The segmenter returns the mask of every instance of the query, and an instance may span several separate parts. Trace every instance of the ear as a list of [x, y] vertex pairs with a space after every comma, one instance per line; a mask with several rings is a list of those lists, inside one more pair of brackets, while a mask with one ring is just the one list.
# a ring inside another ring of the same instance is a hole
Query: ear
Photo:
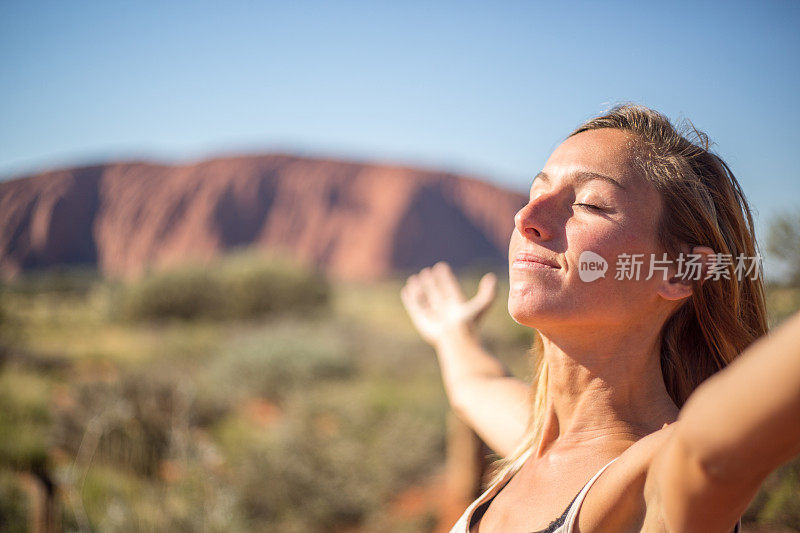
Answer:
[[[668, 279], [662, 281], [658, 290], [658, 294], [663, 298], [667, 300], [674, 301], [684, 299], [692, 295], [692, 285], [695, 280], [702, 284], [704, 281], [710, 266], [715, 261], [715, 252], [710, 247], [704, 246], [696, 246], [690, 249], [688, 245], [682, 245], [682, 249], [683, 261], [674, 261], [670, 266]], [[688, 271], [685, 261], [692, 255], [697, 255], [701, 256], [699, 261], [700, 271], [693, 273]]]

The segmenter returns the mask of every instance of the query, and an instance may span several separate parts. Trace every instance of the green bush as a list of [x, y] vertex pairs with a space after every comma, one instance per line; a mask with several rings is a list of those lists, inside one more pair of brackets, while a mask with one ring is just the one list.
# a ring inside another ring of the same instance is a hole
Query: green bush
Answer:
[[283, 318], [272, 322], [253, 332], [233, 339], [211, 359], [198, 378], [198, 391], [196, 401], [196, 408], [202, 421], [212, 420], [233, 408], [241, 399], [258, 397], [280, 402], [294, 388], [315, 386], [327, 380], [340, 380], [354, 376], [358, 370], [353, 345], [344, 328], [329, 322], [307, 322], [289, 318]]
[[800, 287], [800, 211], [786, 211], [774, 217], [768, 229], [767, 248], [768, 253], [782, 261], [787, 270], [786, 282], [795, 287]]
[[85, 296], [97, 283], [101, 282], [101, 277], [98, 271], [93, 266], [78, 266], [62, 265], [44, 269], [28, 271], [6, 283], [6, 290], [19, 294], [31, 295], [45, 293], [55, 293], [65, 295], [74, 295]]
[[[125, 531], [125, 524], [136, 523], [148, 530], [239, 530], [320, 531], [355, 525], [378, 530], [392, 530], [384, 504], [401, 490], [427, 477], [430, 467], [443, 461], [445, 403], [439, 382], [401, 384], [392, 376], [367, 377], [358, 372], [359, 358], [353, 347], [359, 343], [347, 326], [333, 321], [312, 322], [282, 317], [234, 339], [205, 365], [193, 370], [163, 365], [121, 370], [118, 379], [73, 383], [69, 399], [56, 412], [56, 442], [77, 468], [61, 475], [63, 491], [79, 497], [91, 527], [106, 531]], [[255, 397], [278, 398], [280, 415], [269, 427], [254, 422], [240, 401]], [[203, 426], [203, 403], [212, 403], [218, 411], [212, 426]], [[177, 478], [171, 481], [162, 476], [165, 463], [175, 465]]]
[[23, 532], [28, 531], [29, 522], [28, 515], [30, 508], [28, 497], [21, 487], [16, 473], [10, 470], [4, 468], [0, 468], [0, 531], [11, 533]]
[[94, 380], [75, 384], [70, 391], [71, 400], [55, 412], [53, 434], [55, 444], [80, 462], [107, 464], [147, 477], [155, 476], [162, 461], [168, 457], [177, 433], [185, 431], [191, 419], [191, 388], [175, 369], [151, 368], [126, 370], [118, 380]]
[[222, 280], [217, 273], [195, 266], [151, 275], [126, 287], [122, 295], [122, 317], [134, 320], [153, 320], [170, 318], [185, 319], [194, 319], [205, 318], [220, 319], [225, 317], [227, 300]]
[[444, 404], [435, 411], [421, 396], [413, 397], [401, 388], [391, 392], [382, 387], [362, 380], [294, 390], [288, 399], [280, 423], [270, 431], [252, 430], [246, 423], [231, 419], [224, 421], [215, 432], [232, 470], [231, 481], [240, 499], [241, 510], [253, 529], [281, 531], [330, 531], [356, 526], [367, 527], [386, 522], [385, 503], [400, 491], [426, 477], [432, 465], [442, 463], [444, 448]]
[[190, 265], [150, 275], [125, 287], [120, 299], [122, 317], [135, 320], [186, 319], [255, 319], [275, 314], [313, 314], [328, 304], [330, 289], [328, 282], [318, 273], [289, 260], [276, 257], [268, 259], [249, 253], [238, 253], [205, 266]]
[[[235, 505], [236, 499], [231, 495], [227, 486], [219, 484], [214, 474], [198, 463], [193, 469], [181, 469], [181, 478], [170, 483], [139, 477], [134, 474], [107, 466], [95, 466], [87, 474], [85, 479], [75, 491], [80, 499], [81, 512], [72, 506], [66, 505], [65, 521], [73, 522], [73, 527], [65, 527], [66, 532], [81, 530], [111, 532], [150, 531], [205, 531], [210, 532], [247, 531], [239, 519]], [[81, 517], [80, 522], [76, 519], [76, 510]]]
[[98, 379], [75, 383], [69, 388], [69, 396], [54, 413], [53, 442], [69, 460], [62, 462], [57, 475], [61, 493], [65, 495], [65, 518], [76, 525], [72, 530], [129, 531], [132, 523], [147, 531], [245, 531], [239, 524], [235, 508], [238, 498], [227, 483], [214, 472], [217, 454], [213, 443], [202, 437], [193, 408], [194, 385], [186, 369], [171, 364], [147, 367], [122, 369], [117, 379]]
[[308, 314], [328, 303], [330, 292], [330, 286], [324, 277], [318, 272], [303, 266], [289, 259], [276, 256], [266, 259], [246, 252], [229, 256], [219, 266], [228, 294], [231, 315], [240, 318], [258, 317], [276, 313]]
[[8, 313], [6, 310], [6, 298], [4, 285], [0, 282], [0, 365], [4, 362], [8, 348], [9, 336], [9, 322]]
[[48, 433], [50, 429], [49, 400], [49, 385], [41, 378], [34, 374], [8, 367], [0, 373], [0, 464], [12, 467], [19, 470], [32, 470], [44, 468], [47, 462]]
[[770, 474], [761, 486], [759, 491], [747, 510], [745, 518], [763, 525], [789, 527], [800, 530], [800, 479], [800, 456], [781, 466]]

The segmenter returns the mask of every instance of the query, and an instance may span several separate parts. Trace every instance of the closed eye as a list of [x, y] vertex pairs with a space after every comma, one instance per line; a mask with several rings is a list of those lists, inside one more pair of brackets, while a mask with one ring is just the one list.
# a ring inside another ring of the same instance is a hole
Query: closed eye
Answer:
[[580, 206], [586, 208], [590, 210], [595, 210], [602, 211], [604, 210], [600, 207], [592, 204], [579, 203], [573, 204], [575, 206]]

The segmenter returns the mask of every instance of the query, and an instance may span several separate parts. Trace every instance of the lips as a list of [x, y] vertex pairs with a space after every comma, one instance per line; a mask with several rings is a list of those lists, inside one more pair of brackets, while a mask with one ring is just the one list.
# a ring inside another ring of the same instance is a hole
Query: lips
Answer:
[[533, 267], [561, 269], [559, 264], [553, 260], [528, 252], [518, 252], [515, 256], [513, 261], [514, 265]]

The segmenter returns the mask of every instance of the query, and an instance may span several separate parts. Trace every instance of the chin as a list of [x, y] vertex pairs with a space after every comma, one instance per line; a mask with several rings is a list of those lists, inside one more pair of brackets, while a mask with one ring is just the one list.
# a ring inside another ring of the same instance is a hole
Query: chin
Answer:
[[524, 304], [523, 302], [515, 301], [510, 299], [508, 303], [508, 310], [509, 314], [514, 321], [520, 324], [528, 327], [535, 328], [550, 319], [554, 318], [553, 310], [541, 305]]

